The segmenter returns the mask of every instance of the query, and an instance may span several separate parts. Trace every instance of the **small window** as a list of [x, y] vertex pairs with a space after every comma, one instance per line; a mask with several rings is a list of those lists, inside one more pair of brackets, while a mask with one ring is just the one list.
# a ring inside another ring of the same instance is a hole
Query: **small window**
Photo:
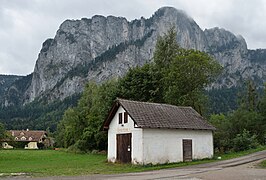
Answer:
[[124, 112], [124, 123], [128, 123], [128, 113], [126, 112]]
[[119, 124], [122, 124], [122, 113], [119, 113]]

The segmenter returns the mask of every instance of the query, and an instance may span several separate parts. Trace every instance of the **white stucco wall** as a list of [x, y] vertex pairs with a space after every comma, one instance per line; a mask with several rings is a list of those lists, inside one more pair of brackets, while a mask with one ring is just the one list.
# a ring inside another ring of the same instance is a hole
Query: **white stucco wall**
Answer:
[[125, 110], [120, 106], [112, 120], [109, 126], [108, 135], [108, 153], [107, 157], [109, 162], [115, 162], [117, 153], [116, 134], [119, 134], [132, 133], [132, 136], [131, 143], [132, 141], [131, 150], [132, 163], [136, 164], [142, 162], [143, 157], [141, 156], [143, 155], [142, 150], [143, 149], [142, 142], [142, 129], [140, 128], [135, 128], [134, 125], [134, 121], [132, 120], [130, 116], [128, 116], [128, 123], [123, 123], [123, 127], [122, 125], [118, 123], [119, 117], [118, 113], [123, 113], [123, 120], [124, 118], [124, 114]]
[[25, 147], [25, 149], [38, 149], [37, 142], [29, 142]]
[[160, 164], [164, 163], [177, 162], [183, 161], [183, 154], [182, 139], [192, 139], [192, 158], [194, 159], [211, 158], [213, 155], [213, 142], [212, 131], [200, 130], [192, 130], [170, 129], [143, 129], [143, 164], [148, 164], [150, 163], [155, 164], [160, 163]]

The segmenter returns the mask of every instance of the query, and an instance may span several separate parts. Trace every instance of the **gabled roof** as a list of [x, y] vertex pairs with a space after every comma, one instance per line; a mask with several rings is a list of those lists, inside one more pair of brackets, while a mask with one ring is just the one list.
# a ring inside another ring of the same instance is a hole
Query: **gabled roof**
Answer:
[[47, 136], [47, 135], [46, 131], [40, 131], [24, 130], [9, 130], [8, 133], [13, 137], [14, 137], [15, 142], [16, 141], [22, 141], [35, 142], [39, 142], [43, 137]]
[[208, 130], [215, 130], [215, 127], [207, 123], [202, 116], [198, 113], [191, 107], [181, 107], [172, 105], [156, 103], [143, 102], [120, 99], [117, 99], [112, 108], [107, 118], [104, 123], [104, 129], [108, 129], [110, 123], [119, 107], [122, 106], [139, 128], [158, 128], [181, 129], [187, 129]]

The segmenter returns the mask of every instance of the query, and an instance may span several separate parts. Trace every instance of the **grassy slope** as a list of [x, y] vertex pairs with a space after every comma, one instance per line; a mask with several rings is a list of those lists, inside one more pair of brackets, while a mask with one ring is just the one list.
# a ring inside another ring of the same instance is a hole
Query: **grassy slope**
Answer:
[[218, 154], [214, 156], [218, 157], [216, 156], [221, 156], [223, 161], [224, 160], [225, 160], [239, 157], [250, 154], [256, 152], [264, 150], [266, 150], [266, 146], [262, 146], [255, 149], [252, 149], [244, 151], [238, 152], [233, 152], [226, 154], [222, 154], [220, 155]]
[[[126, 164], [127, 165], [119, 164], [106, 163], [106, 155], [90, 154], [79, 154], [67, 153], [62, 151], [46, 150], [0, 150], [0, 174], [3, 173], [8, 176], [11, 173], [28, 173], [34, 176], [72, 176], [76, 175], [97, 174], [110, 174], [115, 173], [136, 172], [160, 169], [174, 167], [178, 167], [188, 165], [205, 163], [215, 161], [215, 159], [207, 160], [196, 161], [185, 163], [179, 163], [151, 166], [153, 165], [139, 166], [134, 165]], [[241, 156], [255, 151], [253, 150], [239, 153], [233, 153], [225, 155], [222, 155], [222, 160]], [[265, 147], [256, 150], [266, 149]]]

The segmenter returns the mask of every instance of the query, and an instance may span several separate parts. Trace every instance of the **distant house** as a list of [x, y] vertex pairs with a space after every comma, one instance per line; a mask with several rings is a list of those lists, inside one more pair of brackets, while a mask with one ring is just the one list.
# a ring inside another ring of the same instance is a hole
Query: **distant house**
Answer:
[[6, 142], [2, 142], [2, 148], [7, 149], [13, 149], [13, 146], [10, 145]]
[[209, 124], [191, 107], [179, 107], [171, 105], [133, 101], [121, 99], [117, 99], [103, 125], [105, 130], [108, 130], [108, 162], [118, 162], [138, 164], [158, 164], [185, 161], [189, 161], [196, 159], [211, 158], [213, 155], [213, 131], [216, 128]]
[[[48, 147], [52, 145], [51, 143], [52, 143], [50, 138], [48, 138], [46, 131], [34, 131], [30, 130], [26, 129], [28, 130], [9, 130], [8, 133], [14, 142], [22, 142], [26, 143], [25, 148], [26, 149], [39, 149], [38, 145], [40, 145], [43, 147]], [[3, 148], [13, 148], [12, 146], [8, 145], [8, 141], [2, 143]]]

